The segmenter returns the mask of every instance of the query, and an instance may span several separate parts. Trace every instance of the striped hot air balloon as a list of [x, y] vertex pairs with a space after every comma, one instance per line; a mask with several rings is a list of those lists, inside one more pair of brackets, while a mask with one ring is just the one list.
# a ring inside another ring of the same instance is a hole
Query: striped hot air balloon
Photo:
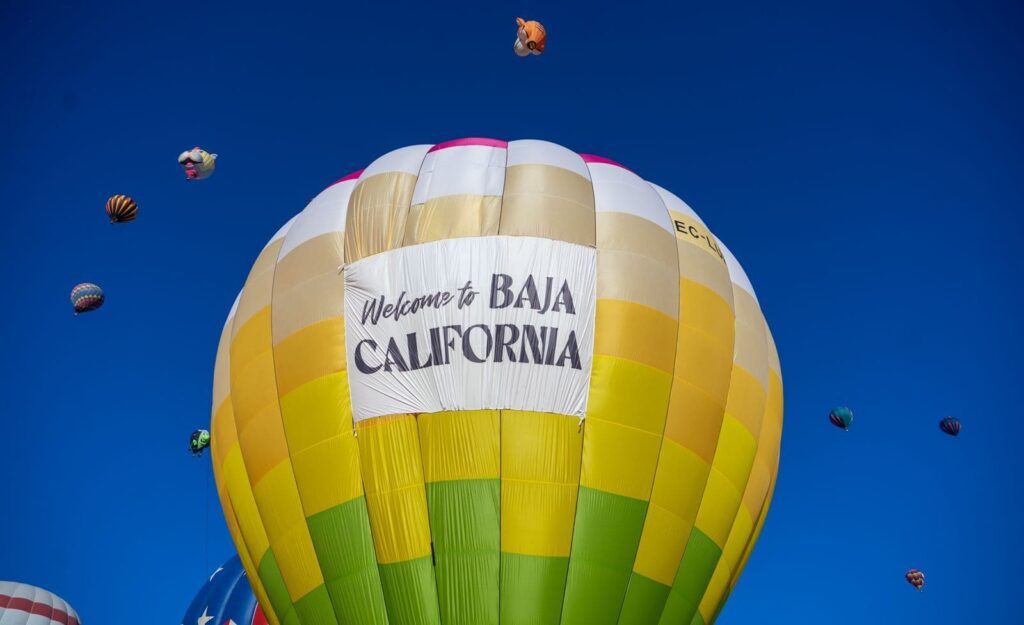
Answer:
[[960, 421], [956, 418], [951, 416], [948, 416], [940, 420], [939, 425], [942, 432], [955, 437], [960, 433], [961, 427]]
[[829, 421], [835, 426], [848, 431], [853, 419], [853, 412], [850, 408], [843, 406], [831, 409], [829, 416]]
[[917, 590], [921, 590], [923, 588], [925, 581], [925, 576], [922, 571], [915, 569], [910, 569], [905, 575], [907, 582], [914, 586]]
[[396, 149], [329, 187], [277, 233], [260, 253], [224, 326], [215, 367], [210, 451], [227, 524], [270, 623], [474, 625], [595, 625], [712, 622], [743, 568], [768, 508], [778, 466], [783, 400], [778, 354], [751, 284], [738, 262], [683, 200], [612, 161], [536, 140], [467, 139]]
[[234, 556], [214, 571], [197, 593], [185, 613], [181, 621], [183, 625], [227, 625], [267, 625], [266, 617], [260, 607], [238, 556]]
[[80, 625], [77, 613], [67, 602], [50, 592], [31, 585], [0, 580], [0, 624], [59, 625]]
[[105, 300], [105, 296], [103, 290], [97, 285], [90, 283], [82, 283], [75, 286], [71, 292], [70, 297], [74, 310], [76, 316], [81, 313], [94, 311], [102, 306]]
[[106, 207], [106, 213], [111, 223], [124, 223], [132, 221], [136, 219], [138, 210], [138, 206], [134, 199], [126, 195], [114, 195], [107, 200]]

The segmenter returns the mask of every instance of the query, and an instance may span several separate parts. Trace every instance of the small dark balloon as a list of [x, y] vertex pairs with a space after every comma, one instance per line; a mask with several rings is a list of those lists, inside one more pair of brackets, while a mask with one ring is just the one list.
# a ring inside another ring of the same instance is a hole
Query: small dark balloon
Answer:
[[956, 437], [960, 433], [961, 427], [960, 421], [954, 417], [946, 417], [939, 421], [940, 430], [949, 435]]
[[189, 449], [192, 454], [196, 456], [202, 455], [203, 451], [210, 446], [211, 438], [210, 432], [204, 429], [194, 430], [190, 436], [189, 443]]
[[848, 430], [853, 420], [853, 412], [850, 408], [843, 406], [832, 409], [829, 414], [829, 421], [834, 425], [845, 430]]
[[136, 219], [138, 210], [138, 205], [131, 197], [124, 195], [114, 195], [107, 200], [106, 207], [106, 213], [111, 223], [124, 223], [132, 221]]
[[905, 575], [906, 581], [919, 590], [923, 588], [925, 581], [925, 577], [922, 571], [915, 569], [910, 569]]
[[101, 307], [105, 301], [105, 295], [102, 289], [97, 285], [90, 283], [82, 283], [75, 286], [71, 291], [70, 298], [76, 315], [81, 313], [93, 311]]

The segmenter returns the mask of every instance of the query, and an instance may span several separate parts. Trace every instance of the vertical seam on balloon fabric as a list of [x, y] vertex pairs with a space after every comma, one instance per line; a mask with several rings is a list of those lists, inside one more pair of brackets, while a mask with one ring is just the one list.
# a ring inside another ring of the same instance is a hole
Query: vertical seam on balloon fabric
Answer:
[[[657, 474], [660, 464], [665, 432], [671, 406], [672, 381], [675, 377], [675, 370], [679, 355], [679, 335], [681, 323], [681, 313], [680, 298], [677, 294], [676, 304], [675, 345], [668, 401], [665, 408], [665, 416], [659, 440], [657, 460], [651, 479], [651, 483], [646, 501], [647, 505], [644, 516], [644, 520], [637, 543], [637, 549], [633, 556], [633, 563], [614, 623], [619, 624], [626, 599], [633, 581], [633, 571], [635, 567], [644, 528], [650, 509], [650, 503]], [[678, 240], [673, 232], [672, 241], [675, 246], [676, 289], [678, 294], [680, 281], [682, 277], [679, 264]], [[665, 213], [671, 223], [672, 218], [668, 208], [661, 196], [649, 181], [643, 180], [652, 190], [665, 210]]]
[[[570, 543], [566, 566], [566, 571], [562, 587], [558, 623], [561, 624], [563, 619], [566, 596], [566, 590], [572, 559], [573, 544], [575, 539], [575, 532], [576, 522], [579, 516], [580, 496], [582, 485], [582, 470], [584, 459], [583, 447], [585, 446], [586, 426], [586, 410], [580, 424], [580, 442], [581, 450], [576, 499], [576, 506], [573, 518], [573, 526], [570, 535]], [[579, 154], [574, 152], [587, 169], [593, 199], [594, 221], [594, 236], [595, 262], [594, 266], [595, 278], [595, 285], [597, 279], [599, 247], [597, 243], [597, 220], [596, 193], [594, 186], [593, 175], [586, 160], [582, 158]], [[594, 335], [596, 340], [597, 329], [596, 318], [596, 288], [595, 286], [594, 327]], [[588, 409], [589, 407], [590, 384], [588, 381]], [[590, 370], [593, 377], [593, 363]]]
[[[757, 515], [753, 520], [753, 526], [751, 529], [751, 534], [743, 544], [743, 548], [736, 563], [736, 570], [730, 572], [729, 579], [729, 583], [726, 584], [726, 588], [719, 600], [718, 605], [713, 613], [709, 623], [713, 623], [721, 612], [727, 598], [735, 586], [732, 582], [734, 577], [738, 583], [739, 577], [739, 573], [742, 569], [743, 559], [744, 555], [748, 554], [748, 550], [753, 552], [754, 548], [754, 536], [757, 531], [758, 524], [761, 523], [761, 516], [767, 518], [768, 512], [768, 499], [778, 474], [778, 465], [776, 462], [775, 469], [775, 474], [771, 476], [765, 496]], [[761, 318], [764, 322], [765, 336], [765, 344], [769, 349], [769, 353], [775, 351], [776, 361], [778, 356], [778, 348], [772, 349], [774, 342], [774, 337], [770, 341], [771, 330], [768, 326], [768, 320], [765, 316], [763, 310], [761, 310]], [[769, 359], [768, 370], [768, 388], [765, 389], [765, 410], [761, 417], [761, 429], [764, 430], [764, 420], [768, 413], [768, 395], [771, 391], [771, 359]], [[746, 476], [746, 486], [743, 487], [743, 491], [740, 495], [740, 501], [739, 505], [742, 506], [742, 498], [746, 493], [746, 489], [750, 488], [750, 481], [751, 475], [754, 471], [754, 463], [752, 462], [750, 471]], [[757, 451], [761, 446], [761, 433], [759, 430], [754, 460], [757, 460]], [[778, 432], [779, 438], [779, 448], [781, 451], [782, 437], [782, 429], [780, 423]], [[732, 518], [732, 525], [729, 529], [729, 536], [732, 536], [732, 531], [736, 524], [736, 518]], [[725, 544], [722, 547], [722, 554], [718, 556], [720, 561], [725, 555]], [[777, 374], [781, 385], [782, 374], [779, 371]], [[707, 587], [704, 594], [708, 593]], [[726, 537], [726, 543], [728, 543], [728, 537]], [[703, 594], [699, 598], [703, 600]], [[759, 303], [758, 308], [762, 308]], [[781, 364], [779, 368], [781, 371]]]
[[[743, 507], [743, 498], [749, 485], [750, 476], [753, 471], [754, 461], [757, 457], [756, 455], [757, 451], [760, 446], [760, 436], [764, 426], [764, 420], [767, 415], [769, 409], [768, 398], [771, 384], [770, 377], [772, 372], [770, 362], [766, 361], [765, 365], [768, 370], [769, 381], [768, 385], [765, 389], [766, 396], [765, 407], [762, 413], [758, 435], [755, 439], [755, 455], [751, 462], [751, 468], [747, 473], [747, 481], [740, 495], [740, 507]], [[724, 557], [726, 547], [729, 539], [736, 524], [736, 521], [739, 516], [739, 507], [735, 516], [734, 516], [730, 525], [729, 531], [726, 535], [726, 541], [722, 546], [722, 550], [715, 563], [716, 569]], [[767, 321], [763, 312], [760, 308], [760, 304], [757, 303], [764, 331], [763, 336], [766, 348], [766, 356], [771, 350], [771, 346], [768, 337], [769, 331]], [[700, 604], [704, 599], [707, 594], [708, 587], [706, 586], [697, 605], [697, 610], [698, 614]], [[751, 536], [748, 538], [747, 545], [753, 536], [753, 529], [752, 527]], [[730, 571], [730, 577], [736, 572]], [[715, 615], [713, 612], [711, 621], [713, 621]], [[757, 521], [755, 518], [754, 525], [756, 526]], [[781, 427], [780, 429], [780, 440], [781, 438]], [[725, 592], [728, 593], [728, 586]], [[717, 446], [716, 448], [716, 456], [717, 454]], [[766, 502], [767, 500], [767, 492], [766, 494]], [[745, 544], [744, 550], [747, 548]], [[726, 595], [723, 592], [723, 597]], [[770, 361], [769, 357], [767, 360]]]
[[[384, 609], [385, 622], [390, 623], [391, 619], [386, 595], [384, 591], [384, 584], [380, 572], [380, 563], [376, 547], [376, 540], [374, 535], [373, 524], [370, 518], [369, 506], [367, 505], [366, 523], [370, 538], [370, 547], [373, 553], [374, 564], [378, 570], [378, 575], [377, 579]], [[364, 167], [357, 180], [349, 197], [346, 211], [345, 236], [343, 240], [343, 267], [348, 265], [348, 247], [344, 242], [348, 238], [349, 220], [353, 213], [353, 203], [356, 197], [356, 191], [363, 178]], [[364, 500], [366, 499], [366, 491], [364, 475], [361, 460], [361, 450], [357, 440], [355, 450], [359, 467], [359, 474]], [[351, 380], [347, 377], [349, 388], [349, 402], [352, 406]], [[353, 413], [353, 436], [357, 438], [357, 431]]]
[[502, 223], [504, 198], [508, 181], [508, 160], [509, 148], [511, 141], [506, 140], [505, 153], [505, 164], [503, 170], [503, 182], [501, 195], [499, 197], [499, 216], [495, 236], [500, 236], [502, 231], [501, 229]]
[[[436, 556], [433, 531], [430, 516], [430, 502], [427, 493], [426, 471], [423, 462], [423, 455], [419, 432], [419, 413], [413, 415], [416, 432], [415, 438], [419, 457], [423, 486], [424, 500], [428, 533], [430, 540], [431, 564], [431, 575], [433, 582], [438, 622], [443, 623], [441, 619], [441, 606], [436, 567]], [[422, 171], [423, 163], [431, 150], [427, 150], [421, 160], [419, 171]], [[410, 196], [410, 205], [407, 212], [407, 221], [412, 204], [412, 196]], [[417, 176], [418, 183], [420, 175], [418, 171]], [[404, 242], [401, 247], [405, 247]]]
[[[502, 516], [503, 452], [502, 435], [504, 418], [502, 409], [497, 409], [498, 430], [498, 547], [497, 604], [497, 616], [499, 624], [501, 620], [502, 584], [503, 562], [501, 541], [502, 527]], [[509, 153], [512, 140], [506, 140], [506, 157], [502, 193], [500, 202], [497, 235], [501, 237], [501, 229], [504, 210], [504, 197], [507, 190]]]
[[[377, 545], [370, 513], [369, 506], [367, 506], [367, 513], [366, 517], [368, 528], [370, 534], [374, 560], [376, 567], [380, 570], [380, 560], [377, 551]], [[392, 618], [390, 613], [391, 607], [384, 589], [384, 582], [382, 576], [378, 575], [378, 579], [387, 622], [391, 624]], [[360, 480], [365, 498], [366, 494], [365, 473], [362, 469], [361, 448], [358, 444], [355, 446], [360, 468]], [[356, 196], [356, 187], [353, 191], [349, 198], [349, 204], [346, 216], [346, 238], [347, 240], [349, 225], [349, 218], [355, 213], [352, 209], [352, 204]], [[423, 154], [421, 158], [421, 162], [416, 174], [417, 182], [419, 181], [419, 175], [426, 157], [430, 152], [429, 148]], [[347, 266], [348, 260], [348, 251], [346, 246], [343, 250], [343, 260]], [[412, 195], [411, 193], [409, 200], [410, 204], [407, 210], [411, 209], [414, 193], [415, 195], [415, 182]], [[356, 424], [353, 415], [353, 433], [357, 436]], [[350, 404], [353, 400], [351, 398], [351, 381], [349, 378], [350, 398]], [[428, 527], [429, 532], [429, 505], [427, 505]], [[357, 185], [363, 181], [363, 174], [361, 173]], [[426, 497], [426, 483], [424, 478], [424, 494]], [[418, 418], [414, 417], [417, 429], [418, 431]], [[435, 577], [435, 596], [437, 595], [436, 584], [436, 574]], [[431, 532], [431, 548], [433, 549], [432, 545], [433, 537]], [[402, 243], [399, 247], [404, 247], [404, 236]], [[417, 445], [419, 443], [417, 433]]]
[[[288, 454], [286, 460], [289, 464], [302, 518], [303, 528], [310, 541], [310, 547], [316, 560], [321, 580], [323, 576], [323, 567], [318, 554], [312, 542], [312, 538], [304, 505], [295, 475], [294, 465], [292, 461], [292, 452], [281, 406], [280, 388], [276, 362], [276, 353], [274, 348], [273, 317], [277, 268], [280, 257], [280, 249], [274, 261], [271, 279], [270, 291], [269, 312], [270, 323], [269, 334], [271, 369], [274, 381], [275, 397], [279, 418], [281, 422], [282, 433]], [[338, 614], [332, 598], [326, 587], [326, 580], [322, 580], [324, 589], [332, 606], [335, 625], [338, 625]], [[282, 246], [295, 222], [305, 209], [292, 219], [292, 224], [282, 236], [281, 241]], [[302, 619], [295, 604], [303, 597], [292, 600], [296, 618], [301, 625]], [[309, 592], [315, 592], [315, 588]]]
[[[721, 442], [721, 436], [722, 426], [720, 426], [718, 436], [715, 447], [715, 452], [712, 456], [711, 464], [709, 466], [708, 477], [704, 480], [704, 484], [701, 490], [701, 495], [698, 504], [696, 514], [698, 517], [705, 502], [705, 496], [707, 485], [714, 470], [714, 460], [718, 453]], [[734, 322], [733, 362], [730, 371], [730, 380], [729, 389], [726, 394], [726, 407], [728, 404], [728, 397], [732, 390], [732, 375], [737, 366], [736, 359], [736, 349], [735, 328], [737, 324], [735, 316], [735, 294], [736, 286], [732, 279], [732, 275], [729, 271], [730, 286], [734, 294], [733, 300]], [[680, 557], [670, 590], [675, 587], [675, 582], [678, 577], [694, 532], [692, 531], [696, 530], [696, 515]], [[692, 621], [693, 614], [699, 613], [699, 605], [707, 589], [706, 584], [697, 602], [694, 613], [689, 616]], [[664, 610], [668, 603], [667, 599], [662, 608], [662, 614], [664, 614]], [[723, 407], [723, 426], [725, 422], [725, 407]], [[708, 537], [712, 544], [714, 541]], [[714, 565], [717, 567], [717, 559]], [[724, 544], [720, 549], [724, 549]], [[740, 493], [741, 499], [743, 493]]]
[[[664, 615], [672, 589], [675, 587], [675, 582], [677, 578], [696, 525], [696, 516], [686, 538], [686, 542], [683, 546], [683, 550], [680, 554], [679, 562], [676, 567], [676, 571], [673, 577], [672, 582], [669, 586], [669, 593], [662, 605], [659, 614], [659, 621]], [[728, 394], [732, 387], [732, 372], [735, 367], [735, 329], [736, 325], [735, 316], [735, 291], [731, 275], [728, 271], [728, 265], [726, 273], [729, 280], [729, 288], [732, 295], [729, 304], [734, 316], [733, 327], [733, 353], [732, 357], [733, 361], [729, 371], [730, 380], [729, 387], [726, 392], [726, 403], [728, 400]], [[710, 479], [713, 465], [714, 455], [712, 455], [712, 460], [709, 465], [708, 476], [703, 480], [703, 484], [700, 487], [700, 495], [698, 500], [697, 511], [699, 513], [700, 508], [703, 503], [707, 485]], [[715, 452], [717, 452], [718, 440], [716, 440]], [[724, 416], [725, 406], [723, 406], [723, 421], [724, 423]], [[721, 424], [718, 433], [720, 439], [721, 429]], [[709, 234], [711, 231], [709, 227]], [[717, 237], [714, 238], [718, 241]]]
[[[253, 496], [256, 512], [254, 521], [258, 524], [263, 535], [267, 540], [267, 551], [255, 558], [251, 552], [250, 553], [258, 578], [259, 576], [259, 567], [260, 563], [267, 552], [271, 553], [275, 561], [277, 560], [273, 547], [270, 543], [259, 507], [255, 500], [255, 491], [249, 476], [249, 472], [245, 460], [245, 456], [241, 449], [241, 443], [238, 434], [237, 420], [234, 415], [234, 397], [231, 382], [231, 364], [230, 355], [231, 347], [234, 341], [235, 325], [238, 321], [237, 308], [244, 293], [244, 285], [236, 299], [233, 310], [235, 311], [230, 320], [230, 328], [228, 332], [228, 386], [229, 390], [226, 399], [232, 403], [232, 412], [231, 427], [235, 430], [235, 434], [239, 448], [238, 457], [250, 492]], [[276, 617], [279, 624], [283, 624], [286, 615], [278, 614], [274, 606], [270, 604], [269, 609]], [[229, 499], [232, 503], [232, 510], [238, 509], [225, 482], [225, 489]], [[294, 603], [289, 595], [289, 603], [293, 611], [295, 611]]]

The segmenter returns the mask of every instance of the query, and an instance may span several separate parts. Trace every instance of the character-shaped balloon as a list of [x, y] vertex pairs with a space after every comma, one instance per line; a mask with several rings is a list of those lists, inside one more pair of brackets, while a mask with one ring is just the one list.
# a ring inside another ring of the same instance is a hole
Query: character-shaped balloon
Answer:
[[210, 177], [214, 172], [217, 154], [211, 154], [199, 147], [195, 147], [180, 154], [177, 160], [184, 170], [187, 180], [198, 180]]
[[517, 18], [518, 30], [517, 37], [514, 47], [515, 52], [518, 56], [523, 57], [530, 55], [539, 55], [543, 53], [546, 42], [546, 31], [543, 25], [536, 21], [526, 21], [521, 18]]
[[210, 444], [211, 438], [210, 432], [204, 429], [194, 430], [190, 436], [189, 443], [189, 451], [195, 456], [200, 456], [206, 448], [208, 448]]

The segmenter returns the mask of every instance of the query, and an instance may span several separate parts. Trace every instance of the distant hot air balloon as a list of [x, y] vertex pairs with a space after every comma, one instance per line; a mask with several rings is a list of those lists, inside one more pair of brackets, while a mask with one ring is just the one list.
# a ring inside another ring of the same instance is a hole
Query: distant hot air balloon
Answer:
[[267, 590], [266, 617], [315, 623], [525, 624], [711, 623], [755, 538], [777, 473], [783, 394], [778, 355], [753, 288], [738, 262], [683, 200], [613, 161], [543, 141], [470, 138], [394, 150], [327, 188], [276, 234], [259, 254], [222, 332], [214, 373], [211, 456], [225, 518], [257, 593]]
[[925, 581], [925, 576], [922, 571], [915, 569], [910, 569], [905, 575], [906, 580], [917, 589], [920, 590], [923, 588]]
[[834, 425], [845, 430], [848, 430], [853, 420], [853, 410], [847, 407], [843, 406], [832, 409], [829, 414], [829, 421]]
[[16, 625], [79, 625], [78, 615], [72, 607], [59, 597], [43, 589], [26, 584], [6, 581], [0, 581], [0, 623]]
[[231, 623], [235, 625], [267, 625], [267, 621], [260, 607], [237, 554], [215, 570], [192, 600], [181, 622], [186, 625], [206, 624], [213, 625], [223, 625]]
[[75, 286], [71, 291], [70, 298], [74, 308], [75, 315], [86, 312], [91, 312], [101, 307], [106, 299], [103, 290], [97, 285], [90, 283], [82, 283]]
[[948, 416], [939, 421], [940, 430], [949, 435], [956, 437], [960, 433], [961, 427], [960, 421], [956, 418], [951, 416]]
[[217, 154], [212, 154], [198, 147], [195, 147], [180, 154], [177, 160], [184, 170], [187, 180], [200, 180], [210, 177], [214, 172], [217, 156]]
[[209, 431], [204, 429], [194, 430], [190, 436], [189, 443], [189, 448], [192, 454], [199, 457], [208, 446], [209, 448], [211, 437]]
[[136, 219], [138, 210], [138, 205], [132, 198], [126, 195], [114, 195], [107, 200], [106, 205], [106, 213], [111, 223], [124, 223], [132, 221]]
[[543, 25], [536, 21], [527, 21], [520, 18], [516, 18], [518, 26], [517, 37], [514, 46], [514, 51], [518, 56], [523, 57], [530, 55], [539, 55], [543, 53], [546, 43], [546, 31]]

